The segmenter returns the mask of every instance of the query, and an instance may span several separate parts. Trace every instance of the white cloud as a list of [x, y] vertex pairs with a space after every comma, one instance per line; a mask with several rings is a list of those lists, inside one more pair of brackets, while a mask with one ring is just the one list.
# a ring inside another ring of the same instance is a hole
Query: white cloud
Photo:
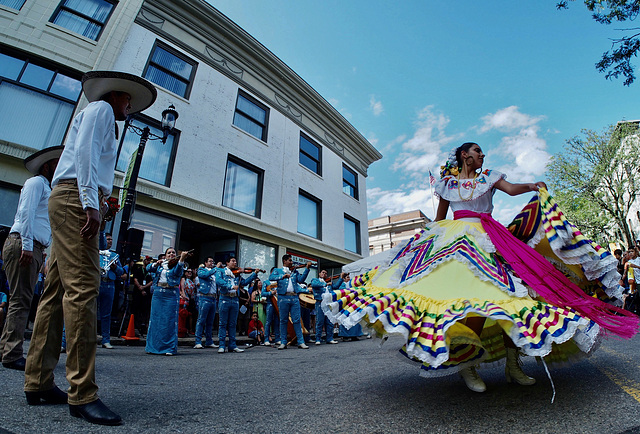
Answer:
[[460, 139], [463, 134], [446, 135], [445, 130], [450, 121], [450, 119], [442, 113], [434, 112], [434, 107], [430, 105], [422, 109], [417, 115], [417, 119], [415, 123], [416, 129], [412, 137], [401, 145], [403, 151], [396, 159], [391, 167], [393, 171], [404, 170], [409, 171], [416, 175], [428, 176], [428, 170], [435, 170], [445, 158], [449, 151], [448, 147], [453, 142]]
[[539, 126], [531, 126], [521, 130], [515, 135], [504, 137], [499, 148], [503, 158], [511, 161], [507, 165], [499, 169], [507, 174], [512, 182], [530, 182], [539, 179], [546, 171], [546, 167], [550, 160], [551, 156], [547, 151], [547, 144], [545, 140], [538, 136]]
[[422, 188], [405, 191], [401, 188], [392, 190], [383, 190], [378, 187], [367, 190], [368, 209], [371, 218], [386, 215], [391, 215], [414, 210], [419, 209], [432, 218], [433, 218], [433, 211], [431, 203], [431, 193], [429, 189]]
[[374, 95], [371, 95], [370, 100], [370, 108], [375, 116], [378, 116], [382, 114], [384, 110], [382, 103], [376, 99]]
[[484, 133], [494, 129], [499, 131], [506, 132], [528, 127], [536, 124], [544, 118], [544, 116], [535, 117], [520, 112], [518, 106], [510, 106], [491, 114], [489, 114], [483, 117], [484, 125], [478, 129], [480, 133]]

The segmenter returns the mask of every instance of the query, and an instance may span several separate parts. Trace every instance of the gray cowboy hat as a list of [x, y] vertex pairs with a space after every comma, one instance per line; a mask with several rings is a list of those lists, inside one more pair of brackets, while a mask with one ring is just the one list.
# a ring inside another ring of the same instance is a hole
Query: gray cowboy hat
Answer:
[[144, 78], [128, 73], [116, 71], [88, 71], [82, 78], [82, 85], [85, 95], [90, 102], [96, 101], [109, 92], [114, 91], [119, 91], [128, 93], [131, 97], [129, 114], [137, 113], [142, 111], [149, 107], [155, 102], [157, 95], [157, 91], [154, 85]]
[[31, 174], [38, 175], [41, 168], [43, 164], [51, 160], [60, 158], [61, 155], [64, 148], [64, 146], [60, 145], [41, 149], [43, 150], [38, 151], [25, 159], [24, 162], [25, 167]]

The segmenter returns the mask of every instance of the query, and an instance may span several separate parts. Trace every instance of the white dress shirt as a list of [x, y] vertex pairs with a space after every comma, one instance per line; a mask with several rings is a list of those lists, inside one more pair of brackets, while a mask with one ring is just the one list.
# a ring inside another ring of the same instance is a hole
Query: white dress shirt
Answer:
[[107, 197], [111, 194], [113, 182], [117, 151], [117, 141], [115, 135], [115, 118], [113, 110], [110, 104], [104, 101], [96, 101], [91, 103], [74, 118], [64, 149], [61, 156], [51, 186], [57, 185], [58, 181], [65, 179], [77, 179], [79, 192], [79, 197], [84, 211], [88, 208], [99, 209], [98, 189]]
[[51, 234], [48, 212], [48, 202], [51, 192], [51, 188], [47, 179], [43, 175], [38, 175], [28, 179], [25, 183], [21, 191], [17, 210], [10, 233], [19, 233], [22, 241], [22, 250], [27, 251], [33, 251], [33, 239], [46, 247], [50, 244]]

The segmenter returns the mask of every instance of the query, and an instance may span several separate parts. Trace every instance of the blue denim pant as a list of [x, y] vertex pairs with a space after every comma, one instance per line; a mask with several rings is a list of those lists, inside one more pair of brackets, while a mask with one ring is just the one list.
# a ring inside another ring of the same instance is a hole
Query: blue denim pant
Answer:
[[111, 314], [115, 290], [115, 285], [113, 281], [101, 281], [98, 296], [98, 316], [100, 320], [102, 340], [102, 344], [110, 343]]
[[289, 316], [290, 314], [296, 335], [298, 345], [304, 344], [304, 340], [300, 320], [300, 305], [298, 295], [295, 295], [283, 295], [285, 296], [278, 295], [278, 304], [280, 316], [280, 334], [282, 338], [282, 343], [286, 345], [287, 328]]
[[334, 327], [327, 317], [322, 309], [321, 305], [321, 301], [317, 300], [315, 305], [316, 315], [316, 337], [315, 341], [320, 343], [321, 339], [323, 326], [325, 327], [326, 333], [326, 342], [333, 341], [333, 333]]
[[232, 298], [223, 296], [220, 298], [219, 317], [219, 347], [223, 349], [226, 347], [226, 342], [227, 329], [229, 336], [229, 343], [228, 348], [230, 352], [237, 347], [236, 342], [236, 330], [239, 308], [239, 303], [237, 298]]
[[215, 297], [204, 296], [200, 295], [198, 298], [198, 318], [195, 333], [195, 344], [202, 344], [203, 331], [206, 339], [204, 345], [209, 345], [213, 344], [213, 337], [212, 333], [213, 329], [213, 324], [216, 312], [216, 301]]
[[275, 308], [270, 302], [267, 306], [266, 313], [265, 338], [265, 342], [268, 342], [272, 327], [275, 337], [275, 342], [281, 342], [280, 333], [279, 318], [277, 317]]

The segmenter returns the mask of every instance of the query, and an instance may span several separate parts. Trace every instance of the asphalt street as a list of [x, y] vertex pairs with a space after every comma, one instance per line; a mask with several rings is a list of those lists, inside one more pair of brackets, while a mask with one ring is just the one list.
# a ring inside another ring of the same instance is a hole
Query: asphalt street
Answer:
[[[640, 335], [629, 341], [607, 339], [592, 357], [572, 365], [550, 370], [556, 391], [555, 403], [551, 403], [552, 388], [543, 366], [531, 358], [523, 359], [525, 371], [539, 380], [535, 386], [528, 387], [506, 384], [503, 362], [479, 370], [487, 385], [487, 393], [479, 394], [469, 391], [457, 375], [428, 379], [418, 376], [417, 366], [397, 354], [400, 340], [391, 338], [381, 348], [377, 339], [318, 346], [305, 350], [293, 348], [282, 351], [266, 347], [253, 347], [241, 354], [218, 354], [216, 350], [181, 347], [177, 357], [146, 355], [143, 347], [117, 346], [114, 350], [97, 349], [97, 376], [101, 399], [123, 417], [124, 425], [117, 427], [100, 427], [71, 417], [66, 406], [28, 406], [22, 391], [23, 376], [21, 372], [0, 368], [0, 431], [15, 433], [57, 433], [120, 432], [162, 433], [166, 432], [213, 433], [245, 432], [272, 433], [314, 432], [429, 433], [483, 432], [498, 433], [640, 433]], [[58, 386], [65, 387], [63, 354], [55, 371]]]

